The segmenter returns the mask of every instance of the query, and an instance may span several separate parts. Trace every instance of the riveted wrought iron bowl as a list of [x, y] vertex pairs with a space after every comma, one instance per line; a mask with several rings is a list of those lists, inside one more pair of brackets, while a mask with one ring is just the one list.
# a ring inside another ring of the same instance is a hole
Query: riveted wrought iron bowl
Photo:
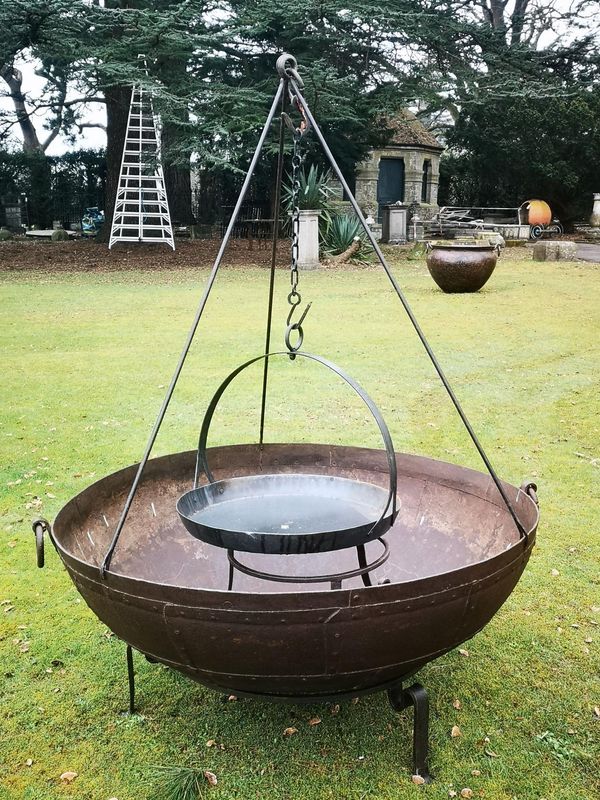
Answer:
[[[190, 536], [179, 519], [175, 501], [188, 487], [197, 454], [193, 451], [151, 459], [148, 464], [107, 575], [101, 579], [100, 567], [135, 472], [135, 465], [103, 478], [75, 497], [58, 513], [50, 536], [74, 583], [92, 610], [115, 634], [136, 649], [206, 685], [228, 692], [285, 698], [316, 699], [378, 690], [416, 672], [419, 668], [473, 636], [493, 617], [515, 586], [531, 554], [539, 511], [528, 493], [503, 483], [526, 534], [520, 535], [491, 478], [479, 472], [412, 455], [396, 454], [398, 515], [385, 537], [390, 547], [390, 558], [371, 575], [374, 585], [365, 587], [357, 576], [333, 591], [328, 584], [272, 583], [236, 571], [232, 591], [227, 591], [229, 564], [226, 551]], [[313, 474], [340, 476], [385, 487], [389, 480], [386, 451], [324, 445], [286, 444], [211, 448], [209, 452], [215, 478], [261, 474]], [[357, 567], [355, 548], [304, 555], [242, 554], [246, 564], [291, 576], [336, 572]], [[375, 557], [380, 541], [366, 544], [367, 553]]]
[[446, 293], [465, 293], [476, 292], [484, 286], [491, 276], [497, 264], [499, 249], [497, 245], [485, 244], [453, 243], [428, 243], [426, 260], [429, 271], [436, 284]]

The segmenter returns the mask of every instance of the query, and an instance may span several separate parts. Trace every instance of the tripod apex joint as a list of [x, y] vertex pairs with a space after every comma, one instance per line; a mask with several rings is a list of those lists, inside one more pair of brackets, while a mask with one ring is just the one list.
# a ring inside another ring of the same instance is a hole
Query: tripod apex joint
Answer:
[[284, 53], [278, 57], [276, 64], [277, 71], [281, 78], [288, 80], [292, 78], [296, 83], [300, 89], [304, 88], [304, 83], [297, 70], [298, 63], [295, 57], [288, 53]]

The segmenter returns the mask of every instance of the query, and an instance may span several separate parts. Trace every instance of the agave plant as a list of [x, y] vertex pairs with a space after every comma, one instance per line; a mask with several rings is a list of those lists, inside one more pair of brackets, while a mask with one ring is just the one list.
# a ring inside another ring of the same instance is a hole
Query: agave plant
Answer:
[[325, 230], [322, 239], [322, 246], [325, 253], [332, 256], [338, 255], [344, 252], [350, 247], [357, 237], [361, 240], [360, 260], [365, 260], [365, 258], [370, 256], [372, 249], [368, 243], [364, 230], [360, 222], [356, 217], [345, 214], [333, 215]]
[[[307, 172], [302, 168], [299, 173], [298, 207], [302, 210], [319, 210], [327, 228], [330, 223], [331, 217], [330, 200], [332, 192], [329, 186], [331, 175], [330, 171], [323, 170], [313, 164]], [[289, 214], [292, 210], [293, 193], [291, 182], [283, 185], [283, 203]]]

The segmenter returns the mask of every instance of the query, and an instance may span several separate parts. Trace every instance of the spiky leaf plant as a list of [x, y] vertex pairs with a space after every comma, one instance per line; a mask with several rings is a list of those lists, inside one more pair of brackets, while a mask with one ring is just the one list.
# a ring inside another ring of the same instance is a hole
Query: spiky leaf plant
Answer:
[[[321, 212], [321, 219], [324, 223], [324, 228], [328, 227], [331, 221], [331, 213], [330, 200], [332, 193], [329, 183], [331, 176], [331, 171], [323, 170], [313, 163], [307, 172], [303, 167], [299, 172], [298, 178], [299, 182], [298, 203], [299, 210], [317, 210]], [[292, 209], [293, 195], [290, 175], [290, 179], [289, 183], [284, 184], [282, 194], [283, 203], [288, 215], [288, 222]]]
[[333, 256], [338, 255], [346, 251], [352, 244], [356, 237], [361, 238], [360, 260], [365, 260], [372, 255], [372, 249], [368, 241], [362, 225], [356, 217], [345, 214], [341, 214], [332, 216], [329, 224], [325, 230], [322, 239], [322, 248], [327, 255]]

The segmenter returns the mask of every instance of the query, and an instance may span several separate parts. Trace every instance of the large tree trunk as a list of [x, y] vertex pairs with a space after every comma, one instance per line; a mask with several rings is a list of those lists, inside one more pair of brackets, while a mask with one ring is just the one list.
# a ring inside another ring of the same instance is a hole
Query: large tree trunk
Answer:
[[16, 116], [23, 138], [23, 150], [26, 155], [29, 172], [28, 213], [28, 223], [42, 229], [52, 227], [52, 210], [51, 171], [50, 164], [44, 153], [44, 148], [39, 139], [26, 105], [26, 99], [22, 89], [22, 73], [12, 65], [6, 64], [0, 67], [0, 75], [7, 84], [14, 107]]
[[105, 206], [105, 223], [97, 238], [99, 242], [108, 243], [110, 234], [119, 179], [123, 148], [127, 124], [131, 93], [131, 87], [113, 86], [105, 89], [106, 108], [107, 112], [106, 181]]
[[185, 163], [180, 163], [181, 157], [177, 158], [177, 163], [171, 163], [172, 153], [180, 135], [177, 125], [166, 123], [163, 127], [161, 139], [162, 151], [164, 155], [163, 160], [163, 168], [170, 213], [173, 225], [189, 225], [194, 223], [194, 219], [191, 204], [191, 187], [190, 164], [189, 156], [185, 156]]
[[[171, 108], [169, 112], [169, 120], [163, 120], [161, 140], [161, 154], [167, 195], [171, 217], [173, 224], [188, 225], [195, 223], [192, 211], [191, 199], [190, 152], [185, 143], [186, 127], [189, 122], [189, 115], [186, 106], [182, 102], [180, 106]], [[162, 55], [157, 62], [158, 74], [165, 86], [171, 87], [175, 96], [180, 85], [185, 85], [187, 64], [184, 59]]]
[[52, 174], [49, 160], [42, 151], [27, 152], [27, 160], [30, 178], [30, 187], [28, 199], [28, 208], [29, 224], [41, 229], [48, 229], [52, 227], [53, 217], [52, 190]]

